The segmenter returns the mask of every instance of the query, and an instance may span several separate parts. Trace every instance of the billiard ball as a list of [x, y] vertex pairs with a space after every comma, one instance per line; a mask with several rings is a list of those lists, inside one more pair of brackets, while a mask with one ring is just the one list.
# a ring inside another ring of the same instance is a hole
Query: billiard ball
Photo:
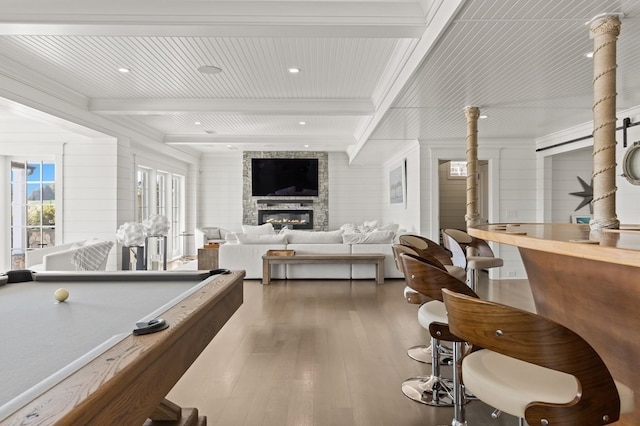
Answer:
[[69, 297], [69, 293], [67, 289], [63, 288], [60, 288], [55, 291], [54, 296], [55, 300], [59, 302], [63, 302]]

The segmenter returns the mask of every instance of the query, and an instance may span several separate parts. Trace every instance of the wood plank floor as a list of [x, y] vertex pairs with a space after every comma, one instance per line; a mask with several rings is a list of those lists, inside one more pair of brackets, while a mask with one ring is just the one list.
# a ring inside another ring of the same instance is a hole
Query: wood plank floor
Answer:
[[[407, 348], [427, 341], [428, 335], [417, 323], [417, 306], [406, 303], [403, 297], [404, 280], [387, 280], [379, 286], [372, 280], [306, 280], [276, 281], [264, 287], [257, 279], [244, 282], [244, 303], [167, 397], [185, 407], [197, 407], [208, 419], [208, 425], [322, 426], [377, 425], [450, 425], [453, 409], [429, 407], [409, 400], [400, 391], [402, 381], [413, 376], [429, 374], [430, 365], [416, 362], [406, 355]], [[522, 280], [490, 282], [485, 275], [478, 286], [481, 297], [532, 310], [533, 304], [528, 283]], [[494, 421], [490, 416], [492, 409], [477, 400], [466, 405], [469, 425], [517, 425], [517, 418], [505, 415]]]

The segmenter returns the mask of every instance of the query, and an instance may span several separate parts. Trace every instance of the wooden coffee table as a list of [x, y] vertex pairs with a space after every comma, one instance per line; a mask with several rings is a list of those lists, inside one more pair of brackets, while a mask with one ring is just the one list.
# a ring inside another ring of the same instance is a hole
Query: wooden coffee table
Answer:
[[262, 284], [267, 285], [271, 283], [271, 266], [274, 264], [365, 264], [369, 263], [376, 264], [376, 283], [380, 284], [384, 283], [384, 263], [385, 255], [380, 253], [369, 253], [365, 254], [296, 254], [292, 256], [270, 255], [266, 254], [262, 256], [263, 262], [263, 273]]

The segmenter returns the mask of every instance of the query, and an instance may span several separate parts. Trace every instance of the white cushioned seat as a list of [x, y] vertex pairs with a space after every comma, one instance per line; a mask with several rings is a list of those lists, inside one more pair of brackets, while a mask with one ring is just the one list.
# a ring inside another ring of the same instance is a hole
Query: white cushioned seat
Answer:
[[536, 401], [564, 404], [573, 400], [578, 392], [578, 382], [572, 375], [535, 365], [488, 350], [482, 350], [466, 355], [462, 363], [462, 375], [464, 384], [467, 389], [488, 405], [500, 407], [502, 411], [511, 415], [524, 418], [524, 412], [529, 402]]
[[499, 267], [503, 266], [503, 259], [494, 257], [490, 257], [468, 256], [467, 261], [468, 268], [473, 269], [485, 269]]
[[427, 302], [421, 305], [418, 311], [418, 322], [424, 329], [429, 330], [429, 325], [433, 322], [438, 322], [446, 324], [448, 323], [447, 315], [444, 303], [440, 301], [435, 300]]
[[[563, 404], [571, 402], [579, 392], [578, 382], [573, 375], [532, 364], [488, 350], [481, 350], [470, 354], [463, 359], [462, 366], [462, 377], [466, 388], [484, 402], [492, 406], [499, 406], [503, 412], [519, 417], [524, 417], [527, 405], [533, 401]], [[633, 392], [626, 386], [616, 381], [621, 403], [621, 412], [630, 412], [633, 408]]]
[[466, 279], [466, 275], [467, 273], [465, 269], [457, 266], [451, 265], [443, 265], [447, 272], [451, 275], [460, 280], [464, 282]]

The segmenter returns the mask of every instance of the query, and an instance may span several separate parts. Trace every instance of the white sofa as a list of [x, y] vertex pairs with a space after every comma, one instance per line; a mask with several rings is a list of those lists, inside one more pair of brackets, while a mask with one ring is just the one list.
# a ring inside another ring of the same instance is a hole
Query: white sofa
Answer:
[[[268, 250], [289, 249], [299, 254], [314, 253], [348, 254], [353, 253], [381, 253], [385, 255], [385, 278], [404, 278], [396, 268], [392, 250], [395, 237], [394, 233], [378, 234], [356, 235], [342, 231], [310, 231], [286, 230], [278, 234], [265, 228], [263, 233], [244, 233], [238, 234], [230, 233], [225, 244], [221, 245], [219, 251], [219, 267], [235, 270], [245, 269], [247, 279], [262, 279], [262, 257]], [[376, 273], [375, 264], [338, 265], [328, 264], [290, 265], [272, 265], [272, 278], [277, 279], [375, 279]], [[246, 231], [252, 229], [246, 226], [242, 228]], [[380, 239], [384, 243], [374, 243]]]
[[[86, 240], [69, 243], [27, 251], [25, 255], [25, 268], [34, 271], [75, 271], [80, 269], [89, 270], [105, 270], [108, 259], [108, 255], [114, 244], [112, 241], [107, 241], [96, 239], [91, 240]], [[82, 254], [87, 254], [90, 250], [90, 259], [88, 259]]]

